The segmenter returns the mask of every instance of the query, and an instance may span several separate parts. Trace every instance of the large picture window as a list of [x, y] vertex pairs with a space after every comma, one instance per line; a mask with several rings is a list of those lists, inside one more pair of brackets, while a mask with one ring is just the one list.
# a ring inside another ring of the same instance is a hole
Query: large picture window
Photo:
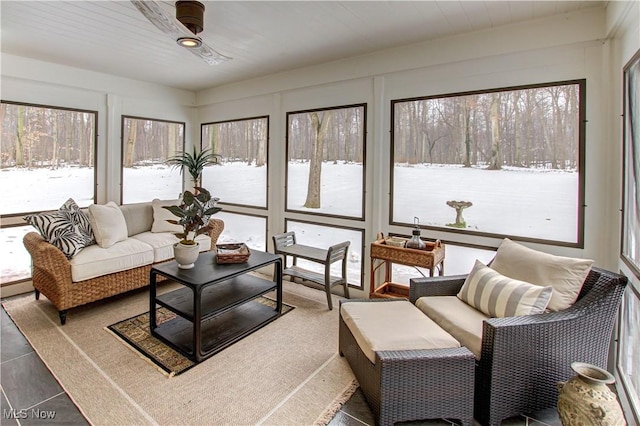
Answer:
[[353, 218], [364, 220], [364, 204], [366, 104], [287, 113], [287, 149], [286, 210], [340, 217]]
[[183, 151], [185, 135], [185, 123], [146, 118], [122, 116], [122, 204], [150, 201], [155, 198], [166, 200], [178, 198], [183, 188], [180, 170], [164, 163], [170, 158]]
[[268, 155], [268, 144], [269, 124], [268, 117], [260, 117], [201, 124], [202, 139], [201, 144], [202, 149], [209, 149], [214, 153], [221, 155], [221, 159], [218, 164], [206, 167], [203, 172], [203, 186], [209, 190], [214, 196], [220, 198], [220, 203], [263, 208], [267, 209]]
[[585, 80], [409, 99], [392, 101], [391, 224], [411, 225], [415, 216], [423, 227], [500, 237], [509, 236], [522, 240], [545, 241], [560, 245], [583, 247]]
[[3, 228], [0, 233], [0, 256], [3, 260], [0, 280], [2, 284], [30, 278], [30, 257], [22, 242], [24, 234], [35, 229], [26, 225], [21, 218], [28, 213], [56, 210], [69, 198], [73, 198], [79, 206], [86, 207], [95, 201], [96, 163], [95, 153], [97, 112], [59, 107], [1, 101], [1, 109], [0, 184], [5, 202], [0, 205], [0, 214], [3, 219]]

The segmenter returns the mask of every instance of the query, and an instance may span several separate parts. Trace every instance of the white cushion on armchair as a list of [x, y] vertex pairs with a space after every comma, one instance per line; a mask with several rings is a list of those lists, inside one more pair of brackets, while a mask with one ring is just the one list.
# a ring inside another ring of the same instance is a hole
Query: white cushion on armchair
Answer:
[[514, 279], [524, 281], [541, 286], [552, 286], [553, 290], [548, 309], [552, 311], [560, 311], [568, 308], [576, 301], [585, 280], [593, 264], [593, 260], [587, 259], [558, 256], [534, 250], [505, 238], [499, 247], [496, 255], [490, 267], [501, 274]]

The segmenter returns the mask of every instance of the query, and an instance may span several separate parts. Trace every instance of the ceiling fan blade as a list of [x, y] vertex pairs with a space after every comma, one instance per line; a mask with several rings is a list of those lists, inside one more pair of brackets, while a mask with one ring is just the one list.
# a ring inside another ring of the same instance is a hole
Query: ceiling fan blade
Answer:
[[163, 32], [176, 38], [186, 35], [191, 36], [194, 35], [173, 16], [168, 14], [166, 10], [162, 7], [160, 3], [154, 0], [130, 0], [142, 14], [155, 26]]
[[210, 65], [216, 65], [227, 61], [232, 59], [232, 58], [221, 54], [204, 43], [198, 47], [189, 49], [193, 54], [201, 58]]
[[[174, 16], [169, 14], [159, 1], [153, 0], [130, 0], [136, 7], [151, 23], [163, 32], [171, 36], [175, 40], [182, 37], [198, 37], [185, 26]], [[192, 53], [205, 61], [208, 65], [217, 65], [233, 58], [221, 54], [212, 48], [202, 42], [201, 46], [187, 49]]]

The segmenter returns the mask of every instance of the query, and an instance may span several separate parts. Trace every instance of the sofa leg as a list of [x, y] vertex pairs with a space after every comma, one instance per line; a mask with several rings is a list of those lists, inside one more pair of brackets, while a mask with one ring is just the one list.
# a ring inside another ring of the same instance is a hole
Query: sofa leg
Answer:
[[61, 325], [65, 325], [66, 321], [67, 314], [67, 310], [63, 310], [59, 311], [59, 316]]
[[36, 289], [35, 292], [35, 300], [39, 300], [40, 295], [40, 291]]

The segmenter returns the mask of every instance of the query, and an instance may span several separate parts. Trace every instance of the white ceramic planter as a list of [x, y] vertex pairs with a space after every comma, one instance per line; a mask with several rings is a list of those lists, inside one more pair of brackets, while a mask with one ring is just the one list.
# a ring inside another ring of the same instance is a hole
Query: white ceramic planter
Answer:
[[187, 245], [179, 242], [174, 245], [174, 257], [177, 262], [180, 269], [190, 269], [194, 267], [194, 264], [198, 257], [199, 253], [199, 245], [197, 242], [192, 245]]

